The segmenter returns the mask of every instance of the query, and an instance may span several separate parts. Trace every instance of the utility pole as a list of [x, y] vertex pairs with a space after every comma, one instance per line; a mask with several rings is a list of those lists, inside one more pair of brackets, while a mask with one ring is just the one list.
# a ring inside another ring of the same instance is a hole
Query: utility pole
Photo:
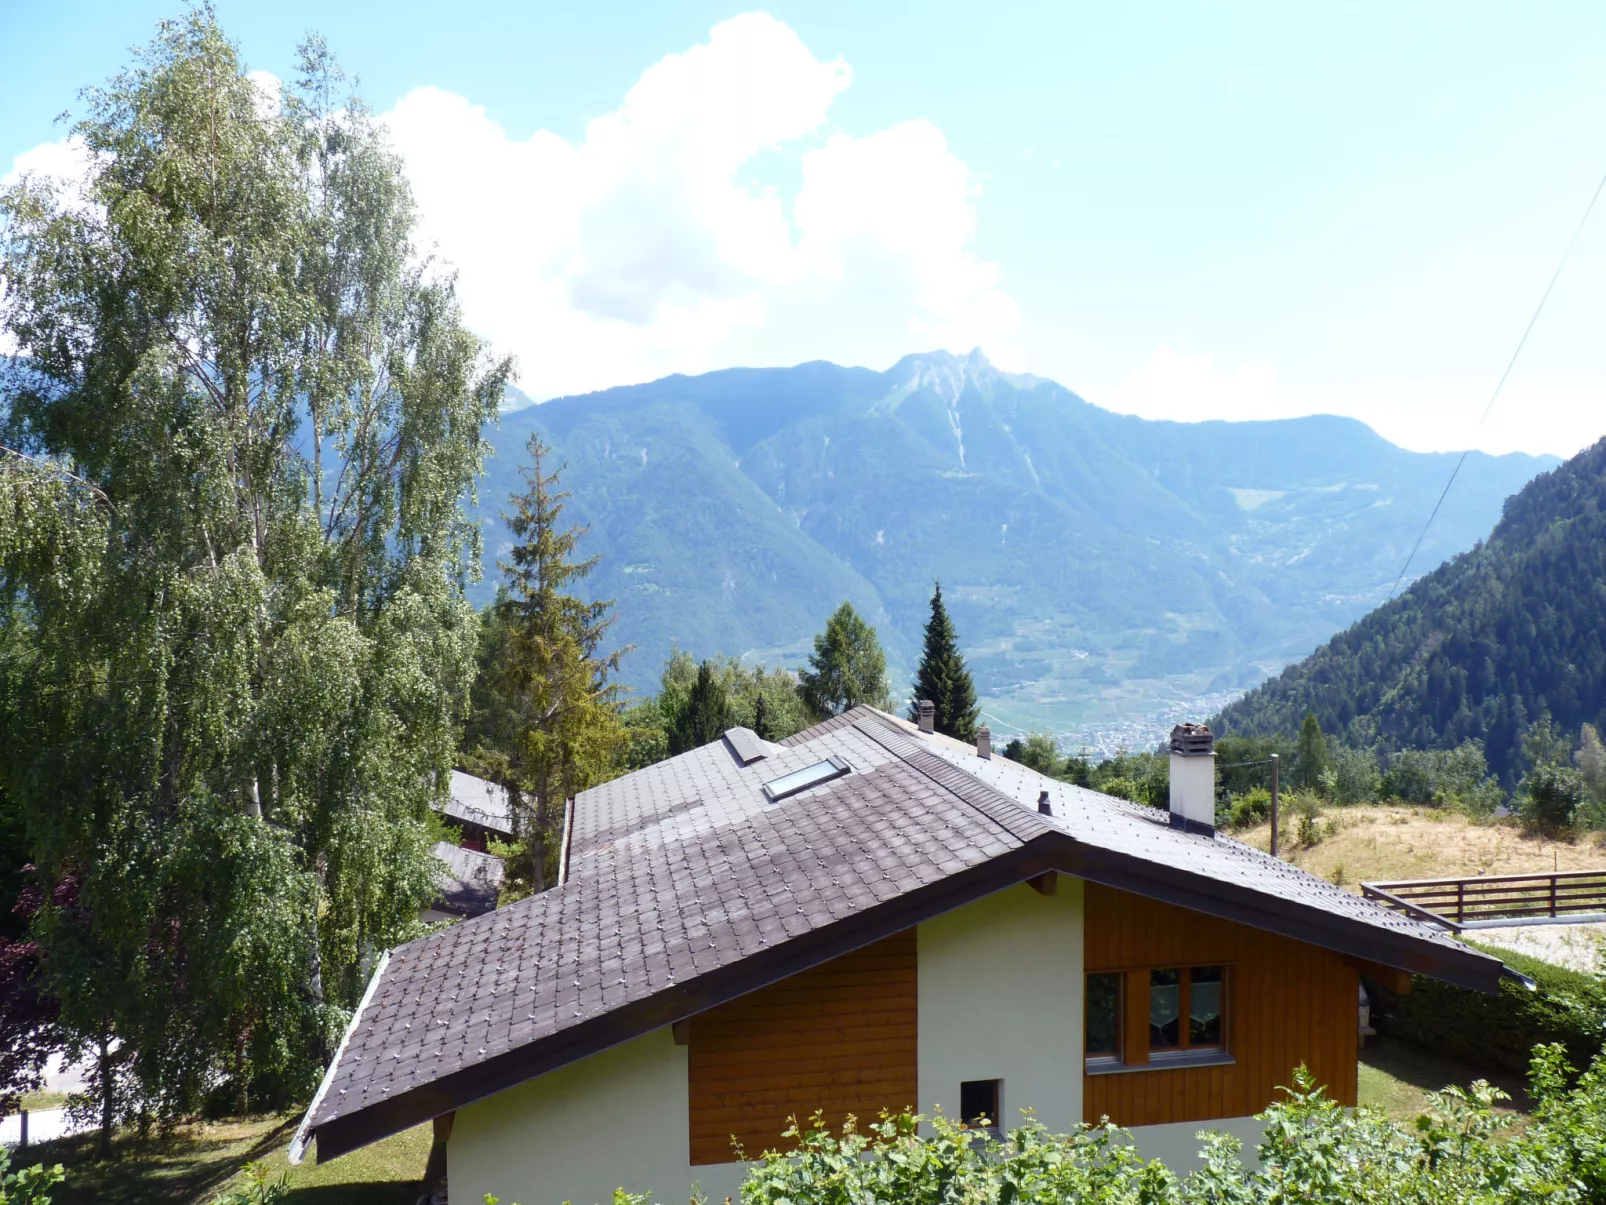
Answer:
[[1280, 756], [1274, 752], [1270, 755], [1271, 773], [1270, 852], [1273, 857], [1278, 857], [1279, 809], [1279, 772]]

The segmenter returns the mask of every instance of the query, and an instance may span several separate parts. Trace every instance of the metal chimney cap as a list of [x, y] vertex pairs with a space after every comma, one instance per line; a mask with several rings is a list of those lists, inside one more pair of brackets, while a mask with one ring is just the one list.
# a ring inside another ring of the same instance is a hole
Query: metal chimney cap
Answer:
[[918, 726], [920, 731], [929, 733], [934, 731], [934, 714], [935, 710], [934, 703], [929, 700], [922, 699], [917, 701], [916, 707], [918, 719]]
[[1175, 755], [1196, 757], [1214, 755], [1214, 737], [1208, 725], [1188, 722], [1174, 727], [1170, 735], [1170, 752]]
[[1045, 788], [1040, 791], [1038, 802], [1038, 812], [1043, 815], [1053, 816], [1053, 812], [1049, 799], [1049, 791]]

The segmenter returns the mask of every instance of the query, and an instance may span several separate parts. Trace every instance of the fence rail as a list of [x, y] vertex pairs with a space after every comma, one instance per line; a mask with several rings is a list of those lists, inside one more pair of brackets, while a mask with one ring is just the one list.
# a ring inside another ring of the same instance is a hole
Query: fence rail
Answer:
[[1419, 918], [1457, 929], [1471, 922], [1506, 919], [1560, 918], [1578, 914], [1606, 913], [1606, 869], [1549, 873], [1362, 883], [1364, 897]]

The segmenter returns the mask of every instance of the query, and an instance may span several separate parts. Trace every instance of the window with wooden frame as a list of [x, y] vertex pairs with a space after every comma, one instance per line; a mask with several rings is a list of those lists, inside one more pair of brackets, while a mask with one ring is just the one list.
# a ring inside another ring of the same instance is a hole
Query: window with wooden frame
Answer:
[[1084, 1056], [1088, 1073], [1219, 1060], [1228, 1058], [1227, 967], [1219, 965], [1150, 968], [1088, 974], [1086, 980]]

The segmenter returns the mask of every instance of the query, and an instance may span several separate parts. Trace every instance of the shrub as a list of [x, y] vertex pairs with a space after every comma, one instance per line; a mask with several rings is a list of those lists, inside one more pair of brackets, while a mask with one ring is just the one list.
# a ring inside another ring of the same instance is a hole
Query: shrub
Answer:
[[1383, 995], [1379, 1015], [1387, 1032], [1443, 1056], [1499, 1067], [1520, 1074], [1527, 1068], [1533, 1048], [1540, 1043], [1558, 1043], [1576, 1065], [1585, 1065], [1601, 1051], [1606, 1032], [1606, 990], [1591, 976], [1507, 950], [1489, 948], [1508, 965], [1535, 981], [1537, 988], [1531, 991], [1516, 981], [1503, 981], [1498, 995], [1492, 996], [1414, 975], [1410, 992], [1402, 996]]
[[212, 1205], [277, 1205], [289, 1196], [287, 1173], [283, 1173], [276, 1179], [271, 1179], [268, 1166], [260, 1161], [246, 1164], [244, 1171], [246, 1183], [238, 1188], [220, 1195], [214, 1199]]
[[1521, 811], [1524, 821], [1538, 831], [1547, 835], [1555, 835], [1571, 829], [1580, 810], [1588, 799], [1588, 790], [1583, 776], [1577, 771], [1550, 763], [1535, 769], [1526, 781], [1526, 794]]
[[10, 1151], [0, 1146], [0, 1205], [48, 1205], [52, 1199], [47, 1190], [64, 1181], [65, 1173], [60, 1164], [50, 1166], [38, 1165], [23, 1168], [15, 1172], [10, 1171]]
[[[1067, 1135], [1054, 1134], [1029, 1117], [1001, 1140], [943, 1118], [888, 1114], [861, 1129], [851, 1117], [835, 1135], [815, 1119], [787, 1131], [793, 1150], [764, 1152], [741, 1186], [741, 1205], [1302, 1205], [1528, 1205], [1586, 1205], [1606, 1201], [1606, 1055], [1596, 1061], [1575, 1084], [1560, 1046], [1533, 1051], [1531, 1080], [1538, 1107], [1527, 1125], [1494, 1111], [1505, 1095], [1484, 1082], [1431, 1095], [1429, 1109], [1410, 1124], [1396, 1123], [1374, 1108], [1345, 1109], [1329, 1098], [1302, 1067], [1294, 1072], [1292, 1090], [1265, 1112], [1258, 1170], [1244, 1167], [1238, 1139], [1200, 1127], [1203, 1167], [1183, 1180], [1160, 1162], [1139, 1158], [1126, 1132], [1110, 1125], [1080, 1126]], [[645, 1205], [646, 1198], [617, 1191], [613, 1205]]]
[[1269, 819], [1271, 798], [1270, 791], [1262, 787], [1257, 787], [1233, 799], [1230, 807], [1229, 818], [1230, 827], [1237, 831], [1253, 827]]

